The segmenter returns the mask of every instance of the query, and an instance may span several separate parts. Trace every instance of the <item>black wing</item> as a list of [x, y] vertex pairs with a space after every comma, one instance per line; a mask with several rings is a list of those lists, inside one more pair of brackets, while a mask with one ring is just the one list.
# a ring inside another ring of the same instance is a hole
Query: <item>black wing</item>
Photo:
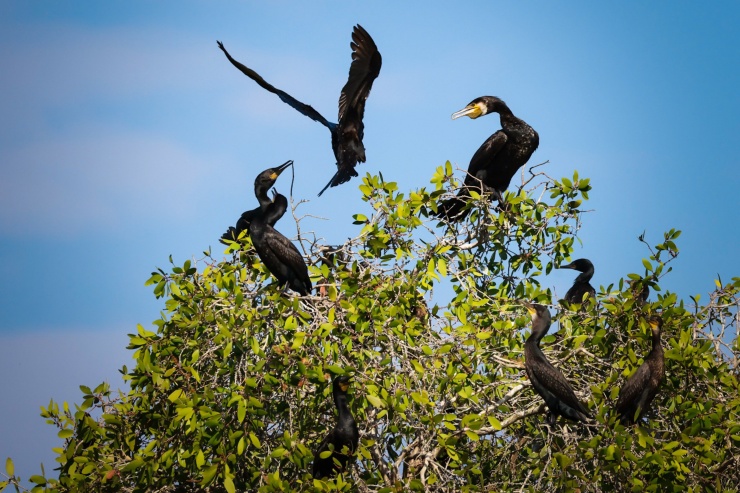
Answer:
[[372, 38], [366, 30], [359, 25], [353, 28], [351, 47], [353, 60], [350, 67], [348, 80], [340, 93], [338, 117], [340, 123], [348, 112], [348, 108], [352, 108], [361, 121], [364, 115], [365, 102], [369, 95], [374, 81], [379, 74], [382, 63], [382, 58]]
[[231, 227], [224, 233], [219, 241], [224, 244], [228, 244], [230, 242], [237, 241], [238, 237], [242, 231], [248, 231], [250, 224], [260, 214], [260, 208], [255, 208], [254, 210], [244, 211], [237, 222], [235, 227]]
[[258, 74], [253, 70], [232, 58], [221, 42], [217, 41], [218, 45], [232, 64], [243, 73], [265, 89], [275, 94], [285, 103], [289, 105], [301, 113], [310, 118], [321, 123], [331, 130], [337, 125], [328, 121], [311, 106], [297, 100], [285, 92], [276, 88], [267, 82]]
[[[578, 399], [570, 385], [561, 372], [544, 359], [540, 360], [538, 359], [535, 364], [527, 365], [528, 375], [535, 388], [546, 401], [551, 412], [563, 415], [575, 420], [585, 420], [584, 417], [588, 417], [589, 412]], [[552, 397], [543, 394], [550, 393]], [[579, 416], [581, 414], [585, 416]]]
[[470, 195], [470, 188], [481, 193], [481, 183], [485, 184], [489, 179], [488, 175], [491, 162], [494, 158], [506, 144], [508, 138], [503, 131], [498, 131], [493, 134], [480, 146], [471, 159], [464, 182], [464, 186], [458, 193], [456, 197], [447, 200], [440, 205], [437, 213], [438, 217], [445, 217], [449, 220], [455, 219], [458, 220], [463, 219], [467, 214], [467, 212], [462, 212]]
[[264, 248], [259, 251], [260, 257], [268, 268], [278, 279], [282, 283], [288, 282], [291, 289], [303, 295], [308, 295], [312, 288], [306, 264], [301, 254], [292, 242], [274, 229], [270, 228], [265, 235]]
[[630, 423], [635, 421], [635, 414], [643, 393], [647, 390], [650, 380], [650, 369], [648, 364], [644, 362], [636, 372], [627, 380], [620, 390], [616, 407], [622, 421]]

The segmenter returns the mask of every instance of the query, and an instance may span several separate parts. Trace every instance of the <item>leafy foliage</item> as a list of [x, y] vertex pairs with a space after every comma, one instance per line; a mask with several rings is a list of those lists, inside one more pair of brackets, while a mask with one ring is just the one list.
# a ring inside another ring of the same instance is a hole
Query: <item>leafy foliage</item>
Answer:
[[[660, 280], [670, 272], [680, 231], [668, 231], [636, 273], [602, 289], [582, 306], [560, 307], [546, 286], [546, 274], [570, 258], [580, 225], [581, 207], [592, 187], [578, 175], [553, 181], [536, 165], [517, 192], [507, 192], [505, 204], [497, 209], [475, 193], [467, 220], [441, 226], [432, 214], [450, 182], [456, 187], [449, 162], [432, 176], [432, 191], [423, 188], [404, 194], [380, 176], [366, 176], [360, 189], [372, 213], [354, 215], [357, 237], [331, 250], [304, 238], [318, 295], [300, 298], [280, 291], [257, 258], [248, 237], [228, 248], [229, 258], [220, 261], [207, 252], [201, 260], [156, 271], [147, 282], [166, 307], [153, 332], [140, 326], [129, 338], [135, 366], [121, 371], [131, 390], [115, 395], [105, 383], [93, 389], [82, 386], [83, 401], [73, 409], [51, 402], [42, 415], [59, 430], [59, 477], [33, 476], [34, 491], [212, 492], [257, 491], [735, 491], [740, 479], [737, 466], [740, 447], [737, 316], [740, 277], [718, 287], [703, 306], [697, 296], [690, 305], [660, 288]], [[545, 425], [543, 401], [533, 392], [523, 370], [523, 345], [530, 320], [519, 300], [535, 300], [558, 309], [559, 331], [544, 338], [543, 348], [550, 360], [564, 373], [596, 418], [592, 423]], [[333, 374], [352, 374], [351, 407], [362, 435], [354, 469], [333, 481], [316, 481], [309, 475], [314, 449], [335, 421], [330, 382]], [[645, 318], [654, 312], [663, 316], [667, 376], [646, 420], [631, 428], [620, 425], [613, 410], [620, 385], [639, 365], [651, 346]], [[9, 458], [4, 486], [20, 487]], [[643, 304], [638, 295], [645, 285], [652, 289], [653, 301]]]

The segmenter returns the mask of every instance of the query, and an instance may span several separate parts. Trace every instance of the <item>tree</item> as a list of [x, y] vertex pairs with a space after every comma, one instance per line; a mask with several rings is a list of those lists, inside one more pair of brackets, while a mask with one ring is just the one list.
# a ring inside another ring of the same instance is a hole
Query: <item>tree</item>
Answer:
[[[433, 214], [442, 195], [457, 187], [449, 162], [432, 176], [433, 191], [422, 188], [403, 194], [380, 176], [366, 176], [360, 189], [373, 214], [353, 216], [360, 233], [343, 245], [327, 250], [307, 234], [300, 234], [320, 294], [302, 298], [282, 292], [256, 257], [248, 237], [230, 246], [225, 261], [206, 252], [201, 260], [154, 272], [148, 282], [166, 309], [153, 332], [140, 326], [129, 338], [135, 366], [121, 371], [131, 390], [116, 395], [107, 384], [83, 389], [83, 401], [73, 409], [51, 402], [42, 415], [57, 428], [65, 446], [59, 450], [60, 477], [33, 476], [34, 491], [206, 492], [263, 491], [735, 491], [740, 481], [740, 405], [737, 328], [740, 278], [718, 286], [703, 306], [698, 296], [687, 303], [659, 287], [679, 252], [675, 242], [681, 231], [669, 230], [660, 244], [650, 247], [639, 274], [629, 274], [578, 306], [561, 307], [547, 287], [546, 275], [570, 257], [580, 227], [581, 207], [591, 188], [587, 178], [550, 179], [539, 164], [530, 168], [522, 185], [497, 208], [473, 192], [470, 216], [459, 223], [439, 225]], [[561, 329], [543, 340], [545, 355], [564, 373], [594, 416], [593, 423], [546, 425], [543, 402], [524, 375], [522, 351], [530, 320], [521, 300], [548, 304]], [[354, 467], [335, 480], [315, 481], [310, 474], [314, 449], [335, 421], [330, 379], [339, 374], [353, 375], [350, 406], [360, 428], [361, 440]], [[663, 316], [667, 375], [647, 417], [633, 428], [620, 425], [613, 409], [620, 386], [650, 350], [646, 317], [656, 312]], [[20, 486], [9, 459], [6, 485]], [[639, 294], [648, 285], [653, 300], [642, 304]]]

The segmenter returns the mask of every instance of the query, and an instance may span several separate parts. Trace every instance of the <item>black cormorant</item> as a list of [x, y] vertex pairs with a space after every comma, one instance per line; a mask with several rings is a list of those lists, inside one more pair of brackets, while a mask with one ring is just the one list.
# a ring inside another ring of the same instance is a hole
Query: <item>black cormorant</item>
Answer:
[[[313, 471], [313, 478], [326, 478], [333, 477], [340, 473], [344, 472], [351, 457], [357, 448], [359, 441], [359, 431], [347, 403], [347, 392], [350, 382], [349, 376], [340, 376], [334, 378], [332, 385], [332, 391], [334, 402], [338, 412], [338, 418], [336, 426], [331, 430], [321, 443], [314, 454]], [[322, 458], [321, 454], [331, 450], [334, 452]], [[347, 454], [341, 452], [347, 447]]]
[[277, 279], [281, 286], [286, 286], [304, 296], [310, 294], [312, 287], [305, 261], [299, 251], [291, 241], [276, 230], [270, 225], [283, 215], [288, 206], [286, 197], [274, 191], [274, 199], [266, 207], [264, 211], [253, 218], [249, 227], [249, 234], [259, 257], [268, 269]]
[[551, 316], [549, 311], [544, 305], [524, 303], [532, 317], [532, 331], [525, 344], [524, 351], [526, 373], [535, 390], [545, 401], [549, 410], [548, 421], [551, 425], [555, 423], [559, 415], [574, 421], [588, 421], [590, 416], [588, 411], [578, 399], [570, 385], [561, 372], [548, 361], [539, 346], [540, 341], [548, 331], [551, 323]]
[[484, 96], [475, 99], [463, 109], [453, 114], [453, 119], [465, 116], [474, 119], [494, 112], [499, 113], [502, 128], [489, 137], [480, 147], [471, 159], [463, 187], [455, 198], [449, 199], [440, 205], [438, 216], [450, 219], [462, 219], [468, 213], [462, 212], [471, 189], [481, 193], [481, 182], [484, 191], [492, 194], [495, 199], [501, 202], [503, 194], [517, 170], [527, 162], [539, 145], [539, 137], [536, 131], [524, 121], [516, 117], [501, 99], [491, 96]]
[[560, 266], [560, 269], [573, 269], [582, 272], [576, 278], [572, 286], [567, 292], [563, 300], [572, 303], [582, 303], [587, 292], [591, 298], [595, 298], [595, 289], [589, 282], [593, 276], [595, 271], [593, 264], [590, 260], [583, 258], [576, 260], [569, 264]]
[[[239, 235], [243, 231], [248, 231], [251, 222], [269, 206], [272, 202], [268, 195], [268, 190], [272, 187], [279, 176], [285, 169], [293, 164], [292, 159], [275, 168], [270, 168], [262, 172], [255, 178], [254, 187], [254, 192], [260, 205], [258, 208], [243, 212], [235, 226], [230, 227], [222, 236], [220, 241], [225, 244], [229, 241], [236, 241]], [[271, 220], [268, 224], [273, 227], [283, 214], [276, 215], [274, 211]]]
[[652, 316], [649, 320], [652, 336], [652, 349], [636, 372], [627, 380], [620, 390], [616, 407], [621, 422], [626, 425], [634, 423], [642, 417], [657, 393], [665, 373], [663, 351], [660, 340], [661, 330], [663, 322], [659, 316]]
[[355, 169], [357, 163], [366, 161], [365, 149], [363, 144], [364, 128], [363, 120], [365, 104], [373, 83], [381, 70], [382, 58], [372, 38], [359, 24], [353, 28], [351, 47], [352, 51], [352, 61], [347, 82], [341, 92], [339, 100], [338, 123], [331, 123], [313, 108], [297, 100], [288, 94], [266, 82], [259, 74], [232, 58], [219, 40], [218, 45], [234, 66], [265, 89], [277, 95], [281, 100], [306, 116], [325, 125], [331, 132], [332, 148], [336, 159], [337, 171], [328, 184], [319, 193], [319, 197], [329, 186], [333, 187], [349, 181], [351, 177], [358, 175]]

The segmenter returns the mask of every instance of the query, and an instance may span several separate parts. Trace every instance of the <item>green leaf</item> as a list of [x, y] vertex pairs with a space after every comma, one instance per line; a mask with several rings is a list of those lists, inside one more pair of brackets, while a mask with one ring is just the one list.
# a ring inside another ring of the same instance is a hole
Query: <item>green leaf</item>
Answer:
[[7, 459], [6, 457], [6, 471], [8, 476], [13, 477], [14, 475], [14, 465], [12, 459], [8, 457]]

